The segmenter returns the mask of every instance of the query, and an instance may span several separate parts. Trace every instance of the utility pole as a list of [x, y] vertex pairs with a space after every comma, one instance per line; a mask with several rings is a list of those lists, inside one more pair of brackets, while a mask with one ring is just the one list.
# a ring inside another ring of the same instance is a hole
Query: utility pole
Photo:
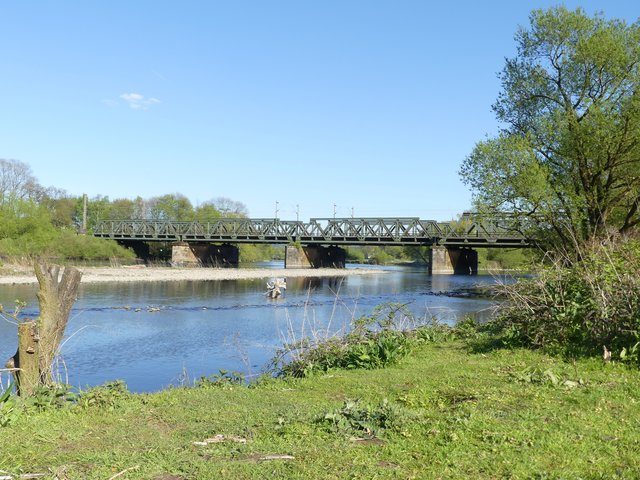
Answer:
[[88, 198], [87, 193], [83, 194], [83, 212], [82, 221], [81, 234], [85, 235], [87, 232], [87, 210]]
[[335, 220], [336, 216], [336, 205], [334, 202], [333, 207], [333, 217]]
[[276, 221], [278, 219], [279, 209], [279, 203], [277, 200], [275, 203], [275, 217]]
[[296, 204], [296, 221], [299, 222], [299, 204]]

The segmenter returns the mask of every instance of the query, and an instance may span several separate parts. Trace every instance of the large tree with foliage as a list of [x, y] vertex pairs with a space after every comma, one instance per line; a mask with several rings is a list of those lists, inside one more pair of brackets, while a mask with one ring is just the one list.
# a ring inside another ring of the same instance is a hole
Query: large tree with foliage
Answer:
[[517, 57], [507, 60], [500, 75], [502, 90], [492, 109], [504, 127], [498, 136], [478, 143], [461, 168], [461, 177], [471, 187], [478, 206], [489, 210], [516, 212], [525, 216], [534, 224], [552, 233], [551, 238], [566, 247], [617, 233], [626, 234], [640, 224], [640, 23], [628, 24], [620, 20], [607, 20], [600, 14], [590, 17], [581, 9], [570, 11], [563, 7], [531, 12], [529, 28], [520, 28], [515, 37], [518, 49]]

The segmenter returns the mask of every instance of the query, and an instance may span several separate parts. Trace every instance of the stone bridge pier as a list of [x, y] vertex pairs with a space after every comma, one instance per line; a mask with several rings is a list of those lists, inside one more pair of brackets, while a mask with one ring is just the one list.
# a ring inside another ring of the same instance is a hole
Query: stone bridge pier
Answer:
[[476, 275], [478, 271], [478, 252], [470, 248], [449, 247], [439, 246], [431, 246], [429, 256], [430, 274], [447, 274], [470, 275]]
[[285, 268], [345, 268], [346, 258], [346, 251], [340, 247], [334, 246], [325, 247], [320, 245], [313, 245], [301, 247], [293, 245], [287, 245], [285, 251]]
[[226, 267], [237, 267], [239, 262], [239, 250], [237, 246], [227, 244], [219, 245], [204, 243], [175, 242], [172, 246], [172, 256], [171, 265], [178, 267], [192, 267], [203, 266]]

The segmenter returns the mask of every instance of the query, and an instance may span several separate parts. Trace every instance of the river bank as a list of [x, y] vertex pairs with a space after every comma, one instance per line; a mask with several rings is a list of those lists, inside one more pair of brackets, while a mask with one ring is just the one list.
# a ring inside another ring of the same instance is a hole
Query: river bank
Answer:
[[47, 478], [186, 480], [200, 478], [258, 479], [267, 478], [446, 478], [450, 479], [541, 478], [638, 478], [640, 439], [639, 406], [640, 376], [638, 371], [592, 359], [569, 361], [528, 350], [485, 350], [483, 354], [470, 353], [467, 345], [457, 342], [417, 344], [411, 354], [396, 366], [373, 370], [339, 370], [305, 379], [265, 380], [250, 388], [230, 382], [206, 383], [201, 388], [172, 388], [154, 394], [132, 395], [113, 384], [85, 393], [75, 405], [60, 409], [48, 407], [19, 414], [0, 430], [0, 475], [43, 474]]
[[[83, 274], [82, 283], [131, 282], [162, 282], [262, 279], [278, 277], [338, 277], [377, 274], [384, 273], [382, 269], [360, 268], [338, 269], [329, 268], [311, 269], [257, 268], [187, 268], [132, 266], [122, 266], [120, 267], [77, 267]], [[37, 280], [31, 267], [18, 265], [6, 265], [0, 271], [0, 284], [35, 284]]]

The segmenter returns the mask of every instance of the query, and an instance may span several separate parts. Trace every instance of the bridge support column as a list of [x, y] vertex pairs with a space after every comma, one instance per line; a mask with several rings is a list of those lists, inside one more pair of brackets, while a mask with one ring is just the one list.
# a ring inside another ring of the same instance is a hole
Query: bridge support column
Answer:
[[285, 249], [285, 268], [345, 268], [346, 258], [346, 250], [336, 246], [325, 247], [316, 245], [301, 247], [290, 245]]
[[201, 243], [176, 242], [172, 246], [172, 256], [171, 265], [178, 267], [191, 267], [202, 266], [225, 267], [236, 267], [239, 262], [239, 249], [235, 246], [226, 244], [220, 245]]
[[476, 275], [478, 270], [478, 256], [477, 251], [469, 248], [462, 248], [438, 246], [432, 246], [429, 253], [430, 269], [430, 274], [447, 274], [470, 275]]

